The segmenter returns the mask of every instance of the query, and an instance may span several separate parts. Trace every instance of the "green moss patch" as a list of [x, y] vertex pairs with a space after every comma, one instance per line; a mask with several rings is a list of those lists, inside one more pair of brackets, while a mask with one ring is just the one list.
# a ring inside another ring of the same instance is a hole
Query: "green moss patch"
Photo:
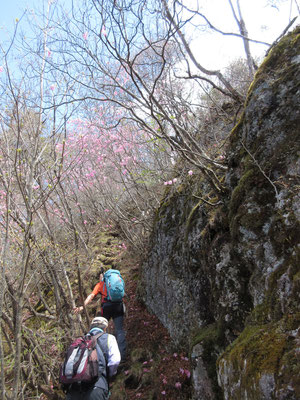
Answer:
[[280, 42], [273, 47], [261, 65], [256, 74], [254, 80], [249, 89], [248, 93], [248, 97], [246, 101], [246, 106], [254, 90], [260, 83], [265, 81], [268, 77], [268, 76], [273, 75], [276, 70], [276, 73], [281, 72], [283, 79], [288, 82], [294, 75], [295, 70], [298, 68], [297, 64], [291, 65], [289, 60], [294, 56], [298, 55], [299, 51], [300, 37], [300, 27], [297, 27], [294, 31], [290, 33], [280, 40]]
[[248, 380], [248, 378], [258, 380], [263, 373], [277, 374], [279, 363], [282, 357], [287, 344], [287, 337], [276, 325], [266, 324], [267, 325], [255, 326], [247, 326], [240, 336], [230, 345], [218, 361], [219, 364], [221, 359], [225, 359], [231, 363], [236, 371], [243, 371], [243, 379]]
[[217, 399], [222, 398], [221, 392], [217, 382], [216, 367], [216, 362], [219, 354], [221, 350], [220, 349], [224, 347], [224, 327], [222, 322], [218, 322], [208, 325], [197, 331], [194, 335], [192, 342], [192, 348], [197, 344], [202, 344], [203, 350], [202, 359], [206, 367], [207, 373], [211, 381], [213, 389]]

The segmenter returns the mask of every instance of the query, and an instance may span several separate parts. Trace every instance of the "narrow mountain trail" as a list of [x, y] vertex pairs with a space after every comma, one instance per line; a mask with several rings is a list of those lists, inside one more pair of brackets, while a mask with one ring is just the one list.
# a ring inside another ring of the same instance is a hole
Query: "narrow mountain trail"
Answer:
[[[138, 265], [132, 266], [126, 266], [122, 265], [122, 272], [125, 278], [126, 288], [126, 296], [125, 300], [127, 311], [125, 322], [125, 326], [128, 349], [127, 360], [120, 366], [119, 372], [112, 384], [110, 400], [133, 399], [180, 399], [184, 400], [191, 399], [191, 385], [190, 381], [191, 369], [187, 352], [183, 352], [175, 351], [167, 331], [156, 317], [148, 312], [145, 306], [140, 300], [137, 294], [137, 289], [139, 269]], [[110, 322], [109, 330], [113, 331], [112, 321]]]

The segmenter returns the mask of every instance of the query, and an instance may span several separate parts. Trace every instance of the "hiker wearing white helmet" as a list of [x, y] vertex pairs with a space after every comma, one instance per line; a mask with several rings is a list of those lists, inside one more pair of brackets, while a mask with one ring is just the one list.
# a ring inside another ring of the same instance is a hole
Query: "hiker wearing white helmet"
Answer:
[[117, 369], [121, 359], [120, 353], [116, 339], [113, 335], [106, 333], [108, 322], [104, 317], [95, 317], [92, 321], [90, 328], [89, 334], [93, 336], [102, 333], [102, 335], [97, 338], [97, 354], [99, 367], [98, 378], [94, 384], [87, 386], [80, 384], [72, 384], [68, 390], [66, 400], [107, 400], [109, 397], [109, 380], [117, 373]]

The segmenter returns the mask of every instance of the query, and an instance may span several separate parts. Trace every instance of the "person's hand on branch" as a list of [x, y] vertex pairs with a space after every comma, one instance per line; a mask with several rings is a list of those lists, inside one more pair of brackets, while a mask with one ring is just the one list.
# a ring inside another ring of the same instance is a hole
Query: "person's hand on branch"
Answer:
[[77, 314], [81, 312], [82, 310], [83, 312], [83, 306], [78, 306], [80, 307], [74, 307], [73, 309], [73, 313]]
[[[94, 299], [95, 296], [92, 292], [86, 299], [84, 302], [85, 307], [88, 304]], [[83, 312], [84, 307], [82, 306], [77, 307], [73, 308], [73, 313], [77, 314], [81, 312], [82, 310]]]

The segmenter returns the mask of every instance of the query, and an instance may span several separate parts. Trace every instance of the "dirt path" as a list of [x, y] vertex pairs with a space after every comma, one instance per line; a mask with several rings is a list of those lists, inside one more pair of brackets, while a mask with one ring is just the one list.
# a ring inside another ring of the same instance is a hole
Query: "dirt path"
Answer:
[[128, 356], [124, 365], [122, 365], [111, 390], [112, 394], [110, 400], [132, 399], [167, 399], [171, 400], [178, 399], [186, 400], [191, 399], [190, 370], [190, 365], [187, 353], [175, 351], [170, 340], [168, 333], [156, 317], [148, 312], [145, 307], [139, 300], [136, 294], [136, 288], [138, 279], [138, 266], [134, 268], [128, 268], [125, 273], [126, 291], [127, 296], [125, 301], [127, 308], [127, 313], [125, 325], [128, 348]]

